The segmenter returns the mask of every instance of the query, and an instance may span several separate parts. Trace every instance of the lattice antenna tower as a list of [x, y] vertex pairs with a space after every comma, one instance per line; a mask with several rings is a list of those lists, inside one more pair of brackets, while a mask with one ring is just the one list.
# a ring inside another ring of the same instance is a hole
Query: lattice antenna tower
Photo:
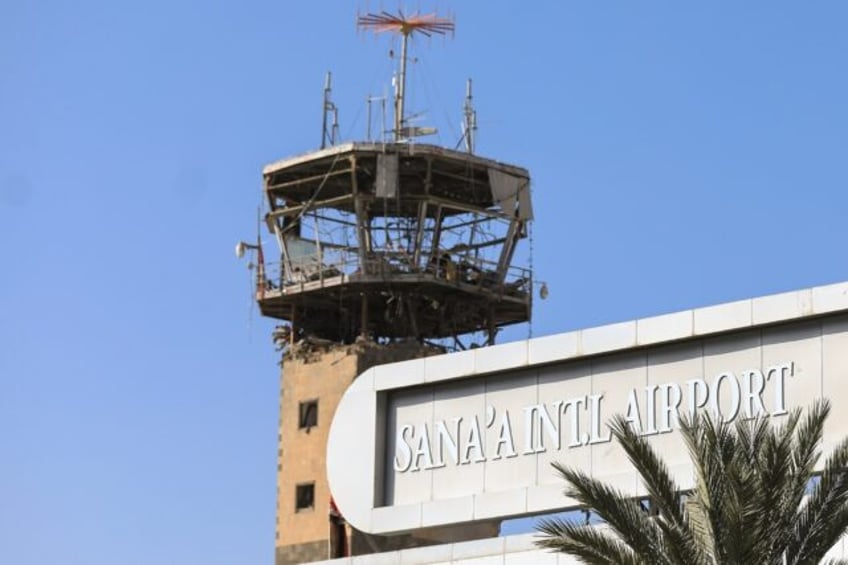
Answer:
[[452, 18], [439, 16], [435, 14], [416, 14], [406, 15], [399, 8], [396, 14], [383, 11], [379, 13], [368, 13], [357, 18], [357, 26], [363, 29], [370, 30], [377, 34], [388, 32], [400, 35], [401, 39], [401, 52], [399, 73], [394, 102], [394, 126], [395, 142], [407, 137], [406, 132], [404, 109], [406, 89], [407, 59], [409, 38], [417, 33], [426, 36], [454, 34], [455, 24]]

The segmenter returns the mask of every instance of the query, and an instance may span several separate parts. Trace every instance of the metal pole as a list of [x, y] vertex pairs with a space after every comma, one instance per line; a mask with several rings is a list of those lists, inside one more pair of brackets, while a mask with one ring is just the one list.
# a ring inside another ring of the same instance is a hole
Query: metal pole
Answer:
[[324, 149], [326, 145], [327, 131], [327, 121], [328, 117], [327, 114], [331, 85], [331, 73], [327, 72], [325, 80], [324, 94], [322, 114], [322, 136], [320, 148]]
[[372, 99], [369, 95], [366, 100], [367, 102], [367, 119], [366, 140], [370, 142], [372, 140], [371, 135], [371, 127], [372, 117], [371, 113], [372, 107]]
[[465, 136], [466, 148], [469, 153], [474, 153], [474, 131], [476, 128], [476, 121], [473, 108], [472, 85], [472, 80], [468, 78], [465, 107]]
[[381, 138], [380, 140], [382, 144], [385, 144], [386, 138], [387, 108], [387, 98], [385, 95], [381, 100]]
[[407, 32], [402, 32], [402, 46], [401, 57], [400, 76], [398, 88], [396, 96], [395, 121], [395, 140], [399, 141], [401, 137], [401, 130], [403, 126], [404, 118], [404, 104], [406, 80], [407, 52], [408, 38], [409, 36]]

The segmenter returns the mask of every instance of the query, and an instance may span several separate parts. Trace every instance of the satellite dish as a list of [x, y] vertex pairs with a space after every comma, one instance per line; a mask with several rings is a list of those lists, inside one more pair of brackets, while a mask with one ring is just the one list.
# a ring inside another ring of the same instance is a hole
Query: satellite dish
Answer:
[[240, 241], [236, 245], [235, 249], [236, 257], [240, 259], [244, 256], [246, 247], [244, 242]]

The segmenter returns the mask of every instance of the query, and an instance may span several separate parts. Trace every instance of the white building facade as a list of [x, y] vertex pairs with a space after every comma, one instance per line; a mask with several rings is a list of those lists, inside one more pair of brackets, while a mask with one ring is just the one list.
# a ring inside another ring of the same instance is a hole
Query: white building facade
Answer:
[[[848, 433], [848, 282], [467, 351], [374, 367], [359, 376], [347, 390], [335, 414], [328, 442], [327, 471], [334, 500], [349, 523], [363, 532], [390, 535], [576, 509], [578, 504], [563, 495], [564, 484], [549, 464], [554, 461], [580, 469], [637, 497], [646, 493], [623, 451], [611, 438], [606, 423], [614, 414], [623, 414], [663, 457], [682, 489], [692, 486], [693, 471], [677, 425], [680, 415], [706, 411], [729, 420], [767, 415], [778, 423], [795, 407], [808, 407], [816, 398], [829, 398], [834, 406], [824, 433], [823, 454]], [[572, 558], [535, 549], [533, 533], [339, 559], [331, 563], [575, 563]], [[840, 543], [831, 552], [835, 558], [845, 555]]]

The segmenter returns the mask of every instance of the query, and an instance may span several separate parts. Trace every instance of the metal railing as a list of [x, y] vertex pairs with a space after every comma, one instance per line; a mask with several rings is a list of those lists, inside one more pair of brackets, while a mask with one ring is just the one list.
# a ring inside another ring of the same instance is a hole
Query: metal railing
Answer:
[[370, 252], [363, 262], [357, 253], [346, 249], [331, 249], [311, 255], [303, 255], [290, 262], [266, 262], [257, 272], [257, 293], [264, 297], [267, 291], [291, 292], [377, 278], [388, 281], [408, 275], [416, 275], [462, 286], [471, 286], [510, 296], [530, 295], [532, 282], [530, 269], [511, 265], [500, 280], [496, 262], [479, 258], [471, 258], [443, 251], [424, 250], [416, 263], [414, 255], [403, 250], [382, 250]]

